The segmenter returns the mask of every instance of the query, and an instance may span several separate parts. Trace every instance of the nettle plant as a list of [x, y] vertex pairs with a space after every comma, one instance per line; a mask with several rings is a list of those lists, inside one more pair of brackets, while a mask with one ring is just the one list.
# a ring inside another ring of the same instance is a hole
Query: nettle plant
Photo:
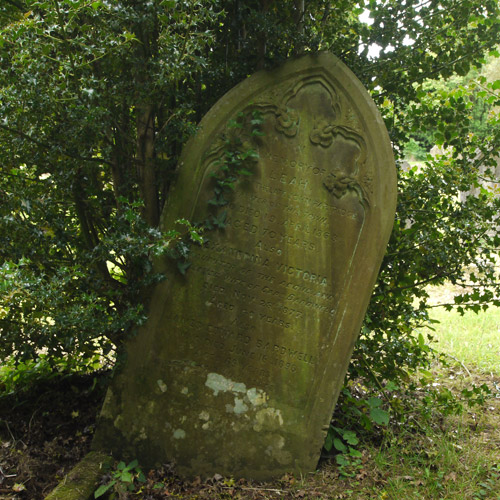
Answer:
[[99, 486], [94, 493], [95, 500], [105, 495], [108, 500], [112, 500], [118, 498], [123, 498], [129, 492], [140, 493], [141, 486], [146, 482], [146, 478], [141, 468], [140, 468], [137, 460], [134, 460], [128, 464], [122, 461], [117, 464], [115, 469], [109, 471], [107, 475], [103, 479], [104, 483]]

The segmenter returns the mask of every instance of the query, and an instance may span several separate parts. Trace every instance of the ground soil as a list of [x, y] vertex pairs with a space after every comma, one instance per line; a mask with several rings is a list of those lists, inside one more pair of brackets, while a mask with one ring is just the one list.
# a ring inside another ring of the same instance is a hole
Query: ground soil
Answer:
[[28, 392], [0, 397], [0, 499], [14, 498], [34, 500], [43, 499], [66, 473], [88, 452], [95, 425], [95, 421], [104, 396], [104, 376], [69, 376], [56, 380], [40, 382]]

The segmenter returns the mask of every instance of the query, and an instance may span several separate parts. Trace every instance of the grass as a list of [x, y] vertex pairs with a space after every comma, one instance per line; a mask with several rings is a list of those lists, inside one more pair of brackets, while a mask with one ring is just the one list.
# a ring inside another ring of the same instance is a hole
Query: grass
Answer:
[[354, 471], [352, 478], [332, 477], [332, 471], [327, 465], [302, 486], [303, 491], [313, 492], [317, 495], [307, 494], [303, 498], [374, 500], [430, 500], [447, 499], [451, 500], [500, 499], [500, 437], [497, 433], [500, 413], [500, 400], [484, 409], [480, 409], [481, 414], [467, 410], [461, 415], [441, 419], [438, 414], [426, 423], [425, 432], [408, 426], [404, 429], [388, 428], [383, 442], [379, 447], [368, 444], [363, 450], [362, 464]]
[[447, 311], [441, 307], [433, 308], [431, 318], [440, 322], [434, 326], [435, 331], [431, 333], [437, 342], [434, 348], [455, 358], [469, 368], [473, 367], [483, 372], [500, 375], [500, 308], [495, 307], [476, 313], [467, 310], [462, 317], [457, 311]]
[[[483, 406], [469, 407], [465, 401], [463, 411], [456, 414], [445, 415], [446, 400], [441, 411], [438, 407], [429, 412], [424, 402], [425, 397], [415, 400], [409, 415], [407, 422], [399, 428], [394, 422], [386, 429], [383, 441], [378, 447], [367, 443], [363, 453], [363, 462], [350, 481], [345, 486], [349, 493], [343, 497], [335, 487], [329, 494], [319, 498], [341, 498], [397, 500], [401, 499], [416, 500], [450, 499], [457, 500], [491, 499], [500, 500], [500, 308], [491, 308], [479, 313], [468, 312], [462, 315], [455, 311], [447, 311], [440, 306], [432, 310], [431, 318], [440, 322], [435, 324], [433, 332], [427, 331], [433, 338], [432, 346], [435, 350], [446, 354], [450, 365], [447, 369], [440, 366], [433, 367], [431, 378], [421, 377], [421, 381], [436, 390], [449, 390], [456, 395], [460, 395], [462, 390], [486, 384], [493, 393]], [[412, 426], [411, 421], [417, 421], [418, 425]]]
[[[500, 499], [500, 308], [493, 307], [479, 313], [467, 312], [462, 315], [455, 311], [446, 311], [442, 306], [432, 309], [431, 318], [436, 321], [434, 330], [427, 333], [433, 338], [432, 346], [435, 350], [446, 354], [451, 365], [448, 369], [438, 368], [434, 370], [435, 379], [428, 382], [437, 388], [444, 387], [458, 394], [465, 388], [486, 383], [492, 391], [492, 396], [483, 407], [465, 409], [461, 414], [439, 418], [439, 412], [426, 421], [426, 433], [416, 433], [405, 430], [395, 434], [388, 430], [386, 441], [375, 456], [375, 470], [385, 471], [390, 470], [390, 475], [384, 487], [372, 489], [373, 498], [397, 499], [401, 498], [416, 499]], [[372, 498], [359, 495], [355, 498]]]
[[471, 431], [470, 426], [470, 415], [456, 419], [449, 419], [446, 426], [439, 432], [428, 430], [425, 435], [419, 436], [403, 433], [397, 437], [395, 445], [381, 450], [376, 457], [376, 463], [385, 470], [391, 470], [385, 486], [377, 491], [380, 498], [397, 499], [403, 498], [416, 499], [453, 499], [500, 498], [500, 469], [496, 463], [499, 457], [493, 447], [485, 448], [476, 442], [478, 429]]

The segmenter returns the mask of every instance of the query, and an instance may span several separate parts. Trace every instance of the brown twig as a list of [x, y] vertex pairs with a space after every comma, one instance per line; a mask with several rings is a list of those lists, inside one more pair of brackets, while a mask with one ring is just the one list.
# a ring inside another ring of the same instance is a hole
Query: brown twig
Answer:
[[[242, 490], [264, 491], [272, 492], [280, 494], [284, 494], [287, 492], [283, 490], [269, 488], [251, 487], [241, 487]], [[225, 486], [222, 488], [227, 489], [234, 489], [234, 487]]]

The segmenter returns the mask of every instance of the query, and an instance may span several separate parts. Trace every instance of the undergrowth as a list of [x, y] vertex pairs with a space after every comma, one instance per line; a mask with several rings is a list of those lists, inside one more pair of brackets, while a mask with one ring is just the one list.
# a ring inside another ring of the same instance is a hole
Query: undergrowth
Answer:
[[[385, 499], [500, 499], [500, 377], [479, 372], [468, 374], [460, 364], [445, 366], [436, 364], [431, 370], [418, 373], [404, 388], [385, 384], [385, 392], [374, 392], [361, 380], [348, 383], [334, 415], [333, 425], [338, 429], [337, 446], [333, 444], [329, 453], [325, 450], [316, 472], [299, 476], [287, 475], [272, 482], [262, 483], [219, 476], [184, 481], [175, 475], [175, 468], [168, 466], [142, 473], [137, 463], [117, 464], [103, 477], [100, 491], [104, 500], [109, 493], [121, 494], [117, 498], [156, 500], [164, 498], [195, 499], [334, 499], [353, 498], [362, 500]], [[38, 500], [48, 493], [85, 451], [68, 455], [78, 442], [88, 443], [93, 427], [84, 408], [78, 402], [88, 406], [88, 399], [97, 389], [102, 394], [102, 388], [87, 374], [85, 385], [78, 384], [68, 376], [62, 384], [55, 377], [46, 383], [52, 392], [57, 390], [58, 406], [54, 408], [54, 396], [42, 397], [43, 379], [39, 377], [36, 391], [8, 396], [14, 404], [6, 402], [0, 435], [0, 498]], [[473, 387], [484, 387], [472, 398], [469, 393]], [[376, 419], [382, 415], [390, 417], [377, 423]], [[58, 416], [64, 407], [68, 415]], [[31, 484], [38, 486], [36, 490], [30, 489]], [[40, 471], [54, 471], [44, 475]]]

